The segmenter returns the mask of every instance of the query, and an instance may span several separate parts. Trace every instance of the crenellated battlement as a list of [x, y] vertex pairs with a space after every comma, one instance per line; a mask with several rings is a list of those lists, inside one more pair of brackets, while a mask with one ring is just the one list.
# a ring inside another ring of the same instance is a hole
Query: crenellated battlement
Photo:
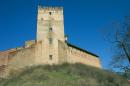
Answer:
[[49, 11], [63, 11], [63, 7], [59, 7], [51, 6], [46, 7], [38, 6], [39, 11], [40, 10]]

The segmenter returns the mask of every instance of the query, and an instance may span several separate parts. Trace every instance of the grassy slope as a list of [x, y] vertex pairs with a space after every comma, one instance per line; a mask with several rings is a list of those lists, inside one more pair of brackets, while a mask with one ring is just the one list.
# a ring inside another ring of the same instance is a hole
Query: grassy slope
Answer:
[[0, 86], [130, 86], [130, 83], [129, 83], [123, 78], [115, 74], [92, 67], [87, 66], [80, 64], [76, 64], [72, 65], [68, 64], [62, 64], [64, 65], [54, 66], [39, 66], [35, 67], [27, 68], [21, 73], [20, 74], [16, 73], [12, 74], [12, 77], [10, 79], [4, 80], [0, 80]]

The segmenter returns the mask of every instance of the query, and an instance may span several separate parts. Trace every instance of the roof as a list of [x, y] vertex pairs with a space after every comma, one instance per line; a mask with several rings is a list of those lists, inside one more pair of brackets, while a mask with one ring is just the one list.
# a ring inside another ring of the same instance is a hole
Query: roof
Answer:
[[84, 52], [94, 56], [99, 58], [99, 56], [95, 54], [83, 49], [76, 46], [69, 43], [66, 44], [69, 46], [75, 48]]

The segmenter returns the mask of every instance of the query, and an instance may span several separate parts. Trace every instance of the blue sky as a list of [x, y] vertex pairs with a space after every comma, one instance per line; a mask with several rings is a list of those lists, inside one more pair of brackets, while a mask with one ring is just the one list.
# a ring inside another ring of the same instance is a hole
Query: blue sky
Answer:
[[[63, 6], [64, 8], [65, 28], [65, 32], [67, 36], [68, 34], [69, 40], [69, 42], [82, 48], [92, 52], [100, 56], [102, 63], [102, 64], [104, 68], [108, 68], [109, 61], [111, 60], [112, 55], [111, 51], [111, 47], [109, 43], [103, 39], [102, 34], [102, 28], [106, 28], [110, 25], [111, 26], [113, 22], [118, 21], [123, 22], [124, 18], [124, 16], [128, 15], [130, 12], [130, 0], [41, 0], [41, 4], [44, 6]], [[27, 40], [36, 39], [36, 26], [37, 10], [38, 0], [0, 0], [0, 50], [6, 50], [12, 48], [13, 48], [24, 45], [24, 42]], [[108, 28], [111, 29], [112, 31], [112, 28]]]

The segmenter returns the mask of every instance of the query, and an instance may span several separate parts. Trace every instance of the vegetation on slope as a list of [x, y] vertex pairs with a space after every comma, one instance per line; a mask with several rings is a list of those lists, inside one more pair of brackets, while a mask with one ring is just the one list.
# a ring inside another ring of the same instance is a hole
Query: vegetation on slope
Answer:
[[11, 75], [10, 79], [0, 80], [0, 86], [130, 86], [130, 82], [129, 84], [128, 81], [122, 77], [117, 75], [113, 73], [108, 72], [100, 69], [88, 66], [87, 66], [80, 64], [65, 64], [61, 65], [56, 65], [50, 66], [48, 65], [44, 66], [40, 66], [32, 67], [24, 69], [24, 71], [20, 73], [13, 72], [12, 77]]

